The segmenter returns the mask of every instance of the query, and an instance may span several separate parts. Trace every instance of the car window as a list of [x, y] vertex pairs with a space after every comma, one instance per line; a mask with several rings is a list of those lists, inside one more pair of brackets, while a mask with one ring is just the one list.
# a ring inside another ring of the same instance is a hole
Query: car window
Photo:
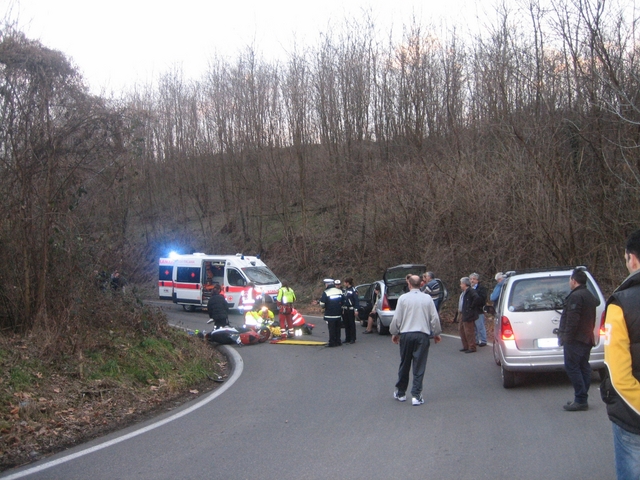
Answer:
[[275, 275], [268, 267], [264, 266], [259, 266], [255, 267], [246, 267], [241, 270], [246, 274], [250, 281], [257, 285], [262, 285], [277, 284], [279, 281]]
[[227, 278], [229, 285], [234, 286], [245, 286], [246, 282], [244, 278], [239, 271], [238, 271], [234, 269], [228, 269], [227, 272]]
[[357, 292], [359, 300], [360, 303], [364, 303], [369, 296], [368, 293], [371, 289], [372, 288], [372, 284], [363, 284], [365, 285], [360, 285], [356, 287]]
[[417, 265], [411, 264], [409, 265], [401, 265], [387, 269], [384, 275], [384, 281], [387, 283], [404, 282], [407, 275], [421, 275], [426, 272], [426, 265]]
[[[507, 309], [512, 312], [535, 311], [561, 310], [564, 306], [564, 300], [570, 292], [569, 280], [570, 274], [564, 276], [559, 276], [523, 279], [514, 281], [511, 287], [507, 305]], [[593, 284], [589, 278], [587, 287], [596, 298], [600, 305], [600, 299]]]

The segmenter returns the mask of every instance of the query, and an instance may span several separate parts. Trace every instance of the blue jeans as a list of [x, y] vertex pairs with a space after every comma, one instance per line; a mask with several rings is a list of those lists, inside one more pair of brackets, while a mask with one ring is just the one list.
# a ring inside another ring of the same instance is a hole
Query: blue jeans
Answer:
[[613, 433], [616, 473], [618, 480], [623, 480], [640, 479], [640, 435], [631, 433], [625, 430], [613, 423]]
[[475, 322], [475, 329], [476, 344], [487, 344], [487, 336], [485, 324], [485, 319], [484, 314], [480, 314], [478, 319]]
[[574, 388], [574, 402], [582, 404], [588, 403], [588, 391], [590, 387], [591, 377], [591, 368], [589, 362], [590, 353], [592, 346], [581, 342], [576, 342], [564, 345], [564, 362], [566, 372]]

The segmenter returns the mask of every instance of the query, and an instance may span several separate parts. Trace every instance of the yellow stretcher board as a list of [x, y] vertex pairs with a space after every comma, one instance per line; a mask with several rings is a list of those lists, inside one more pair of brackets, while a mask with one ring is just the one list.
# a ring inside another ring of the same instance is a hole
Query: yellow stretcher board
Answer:
[[308, 340], [303, 340], [288, 339], [284, 340], [272, 340], [271, 343], [278, 344], [301, 345], [327, 346], [327, 342], [316, 341]]

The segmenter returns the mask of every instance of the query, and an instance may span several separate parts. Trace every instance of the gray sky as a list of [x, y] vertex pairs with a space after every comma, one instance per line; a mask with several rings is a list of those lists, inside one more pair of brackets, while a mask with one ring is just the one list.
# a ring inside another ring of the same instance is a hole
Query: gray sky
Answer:
[[413, 15], [425, 24], [467, 25], [477, 14], [475, 0], [322, 0], [317, 2], [294, 0], [43, 0], [0, 0], [0, 14], [7, 20], [16, 21], [19, 27], [30, 38], [39, 40], [48, 47], [62, 51], [77, 65], [94, 93], [109, 93], [149, 82], [176, 66], [182, 69], [187, 78], [198, 78], [206, 69], [208, 61], [215, 53], [233, 58], [243, 48], [250, 45], [267, 58], [281, 58], [297, 44], [317, 45], [320, 33], [341, 25], [345, 18], [361, 18], [363, 10], [370, 10], [379, 30], [388, 33], [392, 28], [400, 34], [402, 25], [409, 25]]

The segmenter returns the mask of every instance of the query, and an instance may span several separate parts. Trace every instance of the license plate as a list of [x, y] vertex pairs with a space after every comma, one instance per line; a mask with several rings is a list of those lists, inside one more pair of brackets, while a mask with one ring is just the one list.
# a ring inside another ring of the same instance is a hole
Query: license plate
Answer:
[[558, 342], [558, 338], [541, 338], [543, 339], [538, 339], [537, 342], [538, 348], [555, 348], [559, 347]]

